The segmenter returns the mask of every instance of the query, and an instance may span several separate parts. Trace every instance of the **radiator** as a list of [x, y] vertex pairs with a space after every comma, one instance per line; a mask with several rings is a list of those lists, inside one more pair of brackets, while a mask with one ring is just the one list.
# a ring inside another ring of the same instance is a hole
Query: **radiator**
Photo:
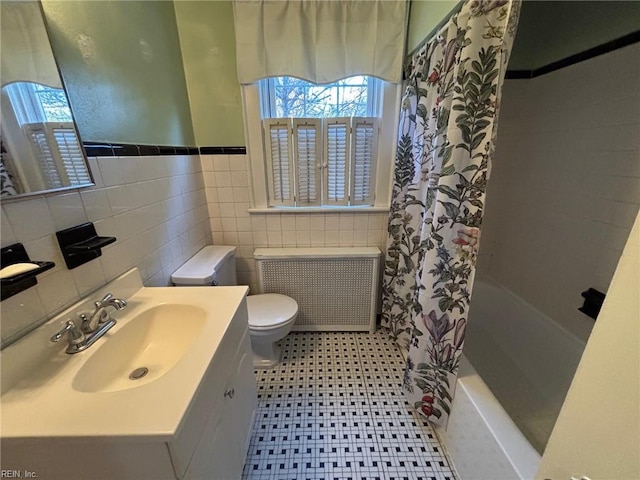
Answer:
[[376, 312], [379, 275], [380, 249], [373, 247], [337, 247], [335, 248], [260, 248], [255, 250], [254, 256], [257, 261], [259, 287], [261, 293], [280, 293], [291, 297], [296, 300], [299, 306], [299, 314], [293, 329], [297, 331], [365, 331], [374, 332], [376, 327]]

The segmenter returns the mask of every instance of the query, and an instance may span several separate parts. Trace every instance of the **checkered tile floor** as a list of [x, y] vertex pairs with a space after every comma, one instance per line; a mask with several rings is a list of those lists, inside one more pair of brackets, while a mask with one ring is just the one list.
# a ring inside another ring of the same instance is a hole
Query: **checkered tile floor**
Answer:
[[242, 479], [270, 480], [275, 479], [303, 480], [366, 479], [455, 480], [444, 453], [431, 428], [417, 416], [412, 415], [401, 391], [403, 364], [401, 353], [383, 330], [372, 335], [367, 333], [332, 333], [302, 332], [289, 334], [282, 342], [282, 362], [275, 369], [256, 371], [258, 405], [248, 453]]

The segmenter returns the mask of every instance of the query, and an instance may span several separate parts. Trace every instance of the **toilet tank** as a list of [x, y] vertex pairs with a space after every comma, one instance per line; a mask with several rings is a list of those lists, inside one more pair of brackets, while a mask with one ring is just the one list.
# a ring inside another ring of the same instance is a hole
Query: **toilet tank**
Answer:
[[237, 285], [236, 263], [235, 258], [236, 247], [232, 246], [206, 246], [193, 256], [171, 275], [171, 279], [172, 283], [177, 286], [196, 286], [219, 285]]

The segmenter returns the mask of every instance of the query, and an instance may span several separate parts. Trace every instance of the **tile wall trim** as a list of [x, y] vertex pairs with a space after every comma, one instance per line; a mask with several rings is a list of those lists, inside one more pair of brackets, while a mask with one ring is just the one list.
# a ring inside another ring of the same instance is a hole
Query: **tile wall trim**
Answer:
[[226, 146], [220, 147], [207, 146], [203, 147], [200, 147], [200, 153], [210, 155], [246, 155], [246, 147], [242, 146]]
[[576, 54], [575, 54], [542, 67], [530, 70], [506, 70], [505, 79], [530, 79], [576, 64], [636, 43], [640, 42], [640, 30], [629, 34]]
[[201, 147], [189, 146], [144, 145], [142, 144], [131, 144], [104, 142], [83, 142], [83, 144], [87, 157], [139, 156], [196, 155], [200, 154], [217, 155], [246, 155], [246, 147], [242, 146], [205, 146]]

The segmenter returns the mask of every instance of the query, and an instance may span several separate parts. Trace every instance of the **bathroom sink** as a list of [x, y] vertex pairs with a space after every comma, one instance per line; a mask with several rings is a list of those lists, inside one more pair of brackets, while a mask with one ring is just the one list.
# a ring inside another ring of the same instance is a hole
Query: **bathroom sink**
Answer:
[[174, 367], [189, 349], [194, 340], [201, 331], [206, 319], [206, 312], [202, 308], [190, 305], [178, 304], [160, 304], [139, 313], [114, 334], [106, 336], [106, 340], [79, 370], [74, 379], [72, 385], [75, 390], [83, 392], [110, 392], [139, 387], [161, 377]]
[[[22, 339], [0, 351], [1, 386], [0, 405], [1, 410], [0, 429], [3, 443], [9, 439], [86, 438], [114, 438], [170, 440], [175, 438], [214, 357], [237, 345], [221, 344], [226, 335], [237, 335], [237, 329], [247, 326], [246, 287], [144, 287], [138, 270], [134, 268], [66, 310]], [[103, 298], [106, 293], [112, 293], [117, 298], [126, 299], [128, 306], [123, 310], [109, 312], [117, 322], [109, 331], [86, 350], [73, 354], [67, 354], [65, 342], [51, 343], [50, 338], [70, 319], [77, 318], [79, 313], [93, 311], [95, 299]]]

